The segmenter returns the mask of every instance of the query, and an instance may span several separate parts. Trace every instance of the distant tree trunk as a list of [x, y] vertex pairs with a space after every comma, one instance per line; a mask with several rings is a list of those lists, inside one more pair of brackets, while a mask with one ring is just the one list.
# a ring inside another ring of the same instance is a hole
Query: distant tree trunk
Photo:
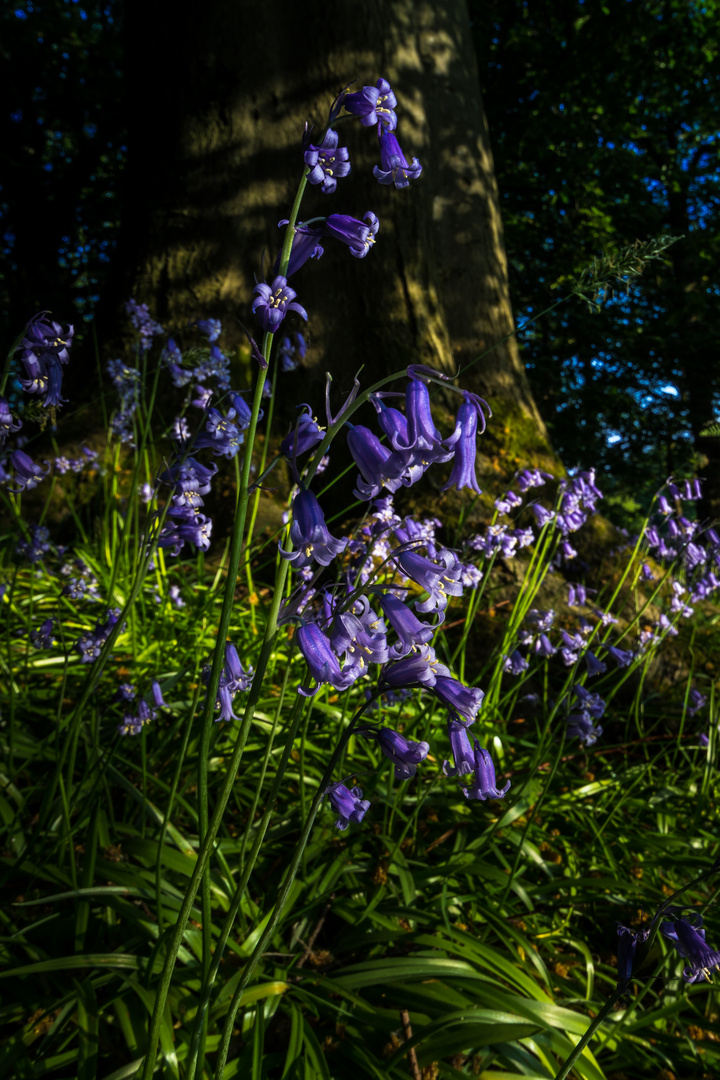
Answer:
[[532, 397], [513, 336], [503, 341], [513, 328], [498, 196], [465, 0], [450, 0], [440, 5], [422, 0], [366, 0], [360, 5], [321, 0], [312, 5], [262, 5], [243, 0], [209, 0], [198, 8], [128, 0], [124, 6], [129, 127], [129, 158], [126, 199], [117, 263], [107, 294], [113, 303], [132, 293], [171, 331], [198, 317], [222, 317], [225, 347], [244, 341], [238, 319], [252, 329], [251, 301], [254, 278], [270, 272], [282, 237], [276, 223], [288, 214], [302, 169], [301, 139], [306, 118], [321, 133], [331, 101], [354, 78], [358, 87], [387, 77], [398, 95], [398, 137], [406, 153], [420, 157], [424, 175], [403, 192], [378, 185], [371, 173], [379, 158], [374, 130], [349, 119], [340, 123], [341, 144], [349, 145], [353, 169], [332, 197], [308, 187], [302, 218], [338, 212], [360, 217], [371, 208], [381, 220], [378, 242], [365, 260], [356, 260], [340, 245], [328, 240], [323, 259], [306, 264], [292, 282], [308, 312], [309, 371], [302, 396], [330, 370], [340, 393], [362, 365], [364, 382], [415, 361], [452, 373], [500, 343], [462, 377], [462, 383], [488, 398], [501, 417], [495, 431], [519, 433], [527, 456], [551, 456], [547, 434]]

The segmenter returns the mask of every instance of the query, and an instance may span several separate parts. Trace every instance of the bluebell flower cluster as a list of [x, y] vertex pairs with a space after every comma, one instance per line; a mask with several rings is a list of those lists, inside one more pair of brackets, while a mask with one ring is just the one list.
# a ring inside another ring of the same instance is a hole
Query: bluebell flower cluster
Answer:
[[73, 341], [73, 325], [69, 326], [63, 331], [61, 325], [44, 317], [50, 313], [42, 311], [27, 324], [24, 336], [19, 346], [20, 359], [25, 370], [25, 377], [19, 380], [26, 393], [42, 396], [44, 407], [59, 407], [64, 401], [61, 396], [62, 382], [62, 367], [68, 362], [69, 354], [68, 350]]
[[[166, 707], [159, 681], [154, 680], [151, 685], [150, 695], [152, 699], [152, 707], [144, 697], [139, 699], [134, 713], [125, 713], [117, 729], [120, 735], [125, 736], [129, 735], [134, 736], [141, 734], [144, 727], [157, 717], [157, 708]], [[125, 700], [130, 701], [135, 700], [135, 689], [124, 684], [125, 693], [118, 696], [118, 700]]]
[[[245, 692], [250, 688], [254, 672], [252, 668], [244, 669], [235, 646], [232, 642], [227, 641], [225, 646], [224, 663], [219, 682], [215, 706], [221, 714], [216, 717], [216, 721], [227, 721], [240, 719], [233, 712], [233, 700], [238, 692]], [[203, 681], [207, 683], [210, 673], [209, 665], [203, 671]]]
[[121, 613], [119, 609], [115, 608], [107, 611], [106, 620], [97, 622], [94, 630], [81, 635], [74, 647], [80, 655], [82, 663], [92, 663], [97, 660], [111, 632], [117, 623]]

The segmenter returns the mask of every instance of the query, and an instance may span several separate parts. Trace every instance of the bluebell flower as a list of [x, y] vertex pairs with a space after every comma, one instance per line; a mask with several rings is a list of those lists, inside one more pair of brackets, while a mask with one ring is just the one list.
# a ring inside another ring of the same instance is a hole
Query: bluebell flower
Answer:
[[585, 604], [587, 599], [587, 595], [585, 587], [579, 584], [569, 586], [567, 602], [569, 606], [581, 606]]
[[80, 654], [82, 663], [93, 663], [100, 655], [101, 651], [111, 632], [118, 620], [120, 613], [119, 609], [108, 609], [105, 623], [97, 622], [94, 630], [82, 635], [74, 646]]
[[397, 105], [397, 99], [388, 81], [383, 78], [379, 78], [375, 87], [364, 86], [361, 91], [342, 95], [342, 104], [346, 111], [352, 115], [359, 117], [362, 126], [372, 126], [381, 122], [390, 132], [397, 127], [397, 116], [394, 110]]
[[527, 661], [517, 649], [504, 658], [504, 671], [512, 675], [516, 676], [521, 674], [528, 669], [529, 665]]
[[294, 427], [283, 440], [280, 446], [281, 453], [290, 460], [304, 453], [318, 445], [323, 440], [325, 432], [318, 424], [312, 413], [309, 405], [304, 404], [297, 407], [308, 411], [301, 414]]
[[390, 659], [399, 659], [409, 654], [419, 645], [426, 645], [430, 643], [434, 635], [434, 629], [427, 624], [421, 622], [410, 608], [400, 599], [390, 591], [377, 590], [376, 594], [378, 602], [384, 613], [398, 636], [399, 641], [390, 648]]
[[51, 467], [49, 463], [45, 462], [45, 469], [38, 465], [23, 450], [15, 450], [9, 457], [14, 470], [14, 475], [13, 479], [16, 487], [9, 489], [15, 493], [34, 489], [41, 481], [47, 477]]
[[162, 326], [152, 319], [147, 304], [139, 304], [131, 298], [125, 305], [125, 309], [130, 317], [132, 325], [137, 331], [140, 338], [141, 349], [146, 350], [151, 346], [153, 337], [164, 334]]
[[373, 174], [379, 183], [386, 185], [393, 184], [398, 190], [409, 186], [410, 181], [419, 177], [422, 171], [422, 167], [415, 156], [409, 165], [394, 133], [388, 129], [384, 123], [380, 122], [377, 129], [381, 159], [381, 166], [374, 166]]
[[297, 293], [288, 285], [285, 277], [278, 274], [270, 286], [264, 283], [258, 283], [253, 290], [256, 295], [252, 305], [252, 310], [257, 316], [262, 329], [266, 332], [274, 334], [289, 311], [294, 311], [307, 322], [307, 312], [295, 299]]
[[361, 425], [349, 427], [347, 438], [348, 446], [352, 456], [362, 475], [362, 479], [358, 478], [354, 492], [357, 498], [365, 500], [377, 497], [383, 487], [394, 493], [403, 483], [404, 462], [400, 456], [381, 444], [376, 435], [369, 429]]
[[222, 325], [220, 319], [214, 318], [198, 320], [195, 325], [206, 335], [210, 344], [215, 343], [220, 336], [222, 329]]
[[488, 798], [499, 799], [505, 796], [511, 785], [509, 780], [502, 789], [497, 786], [494, 764], [488, 751], [481, 747], [478, 741], [474, 738], [474, 755], [475, 765], [474, 780], [466, 787], [462, 788], [464, 794], [467, 799], [484, 801]]
[[425, 741], [416, 741], [408, 739], [403, 735], [389, 728], [358, 728], [356, 732], [379, 743], [382, 753], [394, 764], [396, 780], [405, 780], [414, 776], [417, 770], [417, 765], [425, 759], [429, 751], [429, 744]]
[[26, 327], [24, 336], [19, 346], [20, 355], [27, 377], [19, 381], [27, 393], [44, 395], [44, 407], [59, 406], [64, 402], [61, 397], [62, 367], [68, 362], [69, 357], [68, 348], [72, 345], [73, 333], [73, 326], [68, 326], [64, 333], [60, 324], [44, 319], [48, 312], [41, 312], [30, 320]]
[[[458, 490], [467, 487], [481, 495], [475, 472], [478, 426], [478, 407], [470, 394], [465, 393], [463, 402], [458, 411], [455, 432], [445, 441], [445, 445], [454, 449], [454, 460], [450, 478], [442, 489], [443, 491], [454, 485]], [[483, 419], [484, 429], [484, 416], [481, 410], [480, 415]]]
[[189, 506], [176, 506], [169, 507], [163, 528], [157, 539], [158, 548], [171, 548], [173, 556], [177, 556], [186, 542], [190, 542], [202, 550], [209, 550], [212, 527], [212, 521]]
[[[215, 706], [220, 711], [220, 715], [216, 718], [216, 722], [235, 720], [239, 719], [233, 711], [233, 700], [237, 692], [246, 692], [251, 685], [254, 672], [251, 666], [245, 672], [239, 658], [235, 645], [228, 640], [225, 645], [224, 663], [219, 682]], [[203, 672], [203, 680], [207, 683], [210, 673], [210, 668], [206, 667]]]
[[304, 361], [307, 351], [307, 346], [304, 336], [298, 332], [286, 336], [282, 338], [278, 349], [278, 356], [281, 370], [286, 373], [296, 370], [299, 365]]
[[334, 192], [337, 186], [337, 180], [348, 175], [351, 168], [347, 147], [338, 147], [339, 137], [335, 130], [329, 128], [319, 146], [309, 145], [304, 154], [304, 161], [310, 170], [307, 178], [309, 183], [313, 185], [320, 185], [320, 189], [323, 194], [330, 194]]
[[406, 387], [405, 397], [407, 425], [407, 445], [403, 448], [399, 443], [395, 448], [413, 451], [412, 464], [422, 464], [425, 469], [431, 463], [449, 461], [455, 452], [444, 444], [433, 420], [428, 385], [421, 379], [410, 379]]
[[435, 610], [442, 612], [446, 609], [449, 595], [462, 596], [462, 586], [460, 582], [462, 568], [457, 557], [446, 549], [438, 553], [443, 566], [413, 551], [403, 551], [394, 555], [394, 560], [405, 576], [419, 585], [429, 594], [428, 599], [416, 605], [417, 611], [423, 613]]
[[316, 623], [307, 623], [299, 627], [296, 633], [298, 646], [307, 664], [311, 677], [315, 679], [317, 684], [314, 689], [301, 686], [298, 691], [302, 696], [314, 696], [322, 684], [328, 683], [338, 690], [345, 690], [355, 681], [357, 673], [343, 671], [327, 637]]
[[212, 407], [208, 410], [205, 429], [196, 439], [194, 445], [195, 449], [208, 448], [216, 455], [222, 455], [232, 459], [237, 453], [244, 440], [244, 435], [235, 420], [235, 410], [230, 409], [227, 415], [223, 415], [217, 408]]
[[344, 831], [350, 822], [360, 823], [370, 806], [369, 800], [362, 800], [362, 790], [358, 787], [349, 789], [341, 782], [331, 783], [324, 792], [329, 798], [334, 811], [339, 815], [335, 825], [339, 830]]
[[475, 761], [473, 749], [467, 732], [472, 720], [463, 721], [455, 714], [451, 713], [448, 718], [448, 733], [454, 765], [451, 765], [446, 759], [443, 764], [443, 773], [448, 776], [465, 775], [474, 771]]
[[50, 552], [51, 548], [49, 531], [45, 526], [33, 525], [28, 526], [28, 539], [19, 541], [16, 547], [16, 553], [24, 557], [33, 564], [37, 562]]
[[476, 687], [467, 687], [452, 676], [438, 675], [431, 690], [441, 702], [453, 711], [469, 719], [474, 719], [481, 705], [485, 692]]
[[347, 215], [333, 214], [328, 216], [324, 225], [325, 234], [339, 240], [347, 245], [351, 254], [357, 258], [364, 258], [374, 244], [379, 227], [379, 222], [377, 216], [369, 211], [364, 214], [362, 221]]
[[638, 943], [642, 944], [646, 941], [649, 934], [649, 929], [635, 932], [619, 923], [617, 929], [618, 938], [617, 951], [618, 986], [622, 985], [632, 977], [633, 966]]
[[509, 490], [502, 498], [496, 499], [494, 505], [499, 513], [510, 514], [511, 510], [523, 504], [521, 499], [511, 490]]
[[[368, 621], [347, 610], [335, 616], [329, 634], [333, 650], [338, 654], [344, 654], [343, 675], [358, 678], [368, 673], [368, 667], [372, 664], [385, 664], [390, 660], [384, 623], [380, 620], [374, 619], [374, 625], [368, 625]], [[368, 606], [368, 611], [372, 619], [374, 615]]]
[[22, 422], [14, 418], [11, 414], [7, 398], [0, 396], [0, 449], [2, 448], [9, 435], [19, 430], [22, 426]]
[[588, 649], [585, 653], [585, 659], [589, 678], [606, 671], [606, 664], [600, 660]]
[[530, 488], [542, 486], [549, 480], [554, 479], [553, 475], [542, 470], [533, 468], [535, 469], [525, 469], [518, 473], [517, 482], [521, 492], [524, 493]]
[[707, 703], [707, 697], [700, 692], [697, 688], [692, 688], [689, 695], [687, 712], [690, 717], [695, 716], [698, 711], [704, 708]]
[[327, 567], [334, 558], [345, 550], [348, 542], [347, 538], [337, 539], [329, 533], [322, 510], [314, 493], [307, 489], [302, 489], [295, 496], [292, 506], [292, 523], [290, 529], [290, 538], [295, 550], [287, 553], [279, 543], [280, 555], [292, 563], [296, 570], [315, 562]]
[[383, 669], [379, 682], [380, 687], [394, 690], [415, 686], [434, 687], [438, 676], [445, 677], [451, 677], [450, 670], [436, 658], [434, 650], [430, 646], [426, 645], [418, 648], [408, 656], [396, 662], [389, 664]]
[[472, 747], [467, 732], [467, 726], [451, 715], [448, 724], [448, 731], [455, 763], [454, 767], [449, 767], [448, 762], [444, 763], [443, 770], [447, 776], [475, 774], [469, 785], [461, 787], [467, 799], [484, 801], [488, 798], [504, 798], [511, 785], [509, 780], [503, 788], [498, 788], [492, 759], [488, 751], [481, 747], [477, 739], [473, 738]]
[[113, 702], [132, 701], [136, 698], [136, 691], [134, 685], [130, 683], [125, 682], [120, 684], [112, 699]]
[[34, 648], [39, 649], [50, 649], [54, 643], [54, 623], [52, 619], [46, 619], [39, 628], [30, 632], [29, 639]]
[[619, 668], [624, 668], [629, 666], [635, 658], [635, 653], [629, 650], [623, 650], [617, 647], [603, 643], [603, 647], [608, 654], [614, 659]]
[[705, 932], [702, 928], [702, 916], [694, 914], [695, 925], [685, 918], [679, 918], [672, 921], [662, 923], [660, 928], [662, 933], [673, 945], [681, 957], [689, 961], [683, 972], [683, 979], [690, 984], [703, 979], [711, 982], [711, 970], [720, 970], [720, 951], [710, 949], [705, 940]]
[[[299, 223], [295, 228], [285, 278], [293, 277], [310, 259], [320, 259], [324, 253], [324, 249], [319, 241], [323, 238], [324, 233], [321, 227], [312, 227]], [[277, 257], [272, 271], [275, 276], [279, 274], [282, 251]], [[288, 221], [285, 219], [279, 222], [280, 226], [288, 225]]]

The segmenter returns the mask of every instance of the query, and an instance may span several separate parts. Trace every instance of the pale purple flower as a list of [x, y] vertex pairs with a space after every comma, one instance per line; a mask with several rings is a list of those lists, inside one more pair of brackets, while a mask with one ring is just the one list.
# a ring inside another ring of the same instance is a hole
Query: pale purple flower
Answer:
[[429, 594], [428, 599], [416, 605], [416, 611], [423, 613], [434, 611], [442, 612], [446, 609], [449, 596], [462, 596], [462, 587], [460, 583], [461, 565], [454, 554], [445, 549], [438, 554], [441, 565], [413, 551], [403, 551], [394, 555], [394, 560], [405, 576], [419, 585]]

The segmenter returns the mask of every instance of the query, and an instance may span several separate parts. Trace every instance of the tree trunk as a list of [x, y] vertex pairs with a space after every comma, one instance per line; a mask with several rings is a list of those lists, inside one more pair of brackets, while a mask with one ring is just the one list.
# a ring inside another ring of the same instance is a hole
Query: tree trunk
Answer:
[[[379, 157], [374, 130], [348, 118], [339, 124], [340, 141], [351, 149], [352, 172], [329, 197], [308, 186], [300, 217], [347, 213], [359, 218], [371, 208], [381, 220], [378, 241], [366, 259], [358, 260], [330, 239], [322, 259], [308, 263], [291, 281], [308, 313], [309, 366], [302, 391], [317, 409], [320, 382], [330, 369], [339, 396], [362, 366], [364, 382], [418, 361], [452, 374], [498, 343], [462, 376], [462, 384], [482, 394], [501, 415], [494, 434], [503, 444], [512, 430], [526, 457], [551, 456], [547, 433], [532, 398], [514, 337], [503, 340], [513, 329], [498, 196], [465, 0], [448, 0], [443, 5], [409, 0], [372, 0], [352, 5], [325, 0], [311, 5], [258, 5], [247, 0], [209, 0], [197, 11], [162, 2], [149, 5], [130, 0], [125, 5], [127, 91], [130, 122], [127, 191], [117, 264], [107, 292], [116, 303], [132, 293], [172, 332], [198, 317], [218, 316], [224, 321], [224, 348], [244, 342], [240, 321], [254, 333], [250, 308], [254, 281], [269, 277], [282, 237], [276, 222], [287, 216], [303, 169], [301, 141], [306, 119], [320, 136], [333, 98], [354, 78], [356, 89], [386, 76], [398, 96], [398, 137], [405, 151], [423, 163], [423, 176], [403, 192], [377, 184], [371, 172]], [[294, 315], [287, 326], [301, 327]]]

